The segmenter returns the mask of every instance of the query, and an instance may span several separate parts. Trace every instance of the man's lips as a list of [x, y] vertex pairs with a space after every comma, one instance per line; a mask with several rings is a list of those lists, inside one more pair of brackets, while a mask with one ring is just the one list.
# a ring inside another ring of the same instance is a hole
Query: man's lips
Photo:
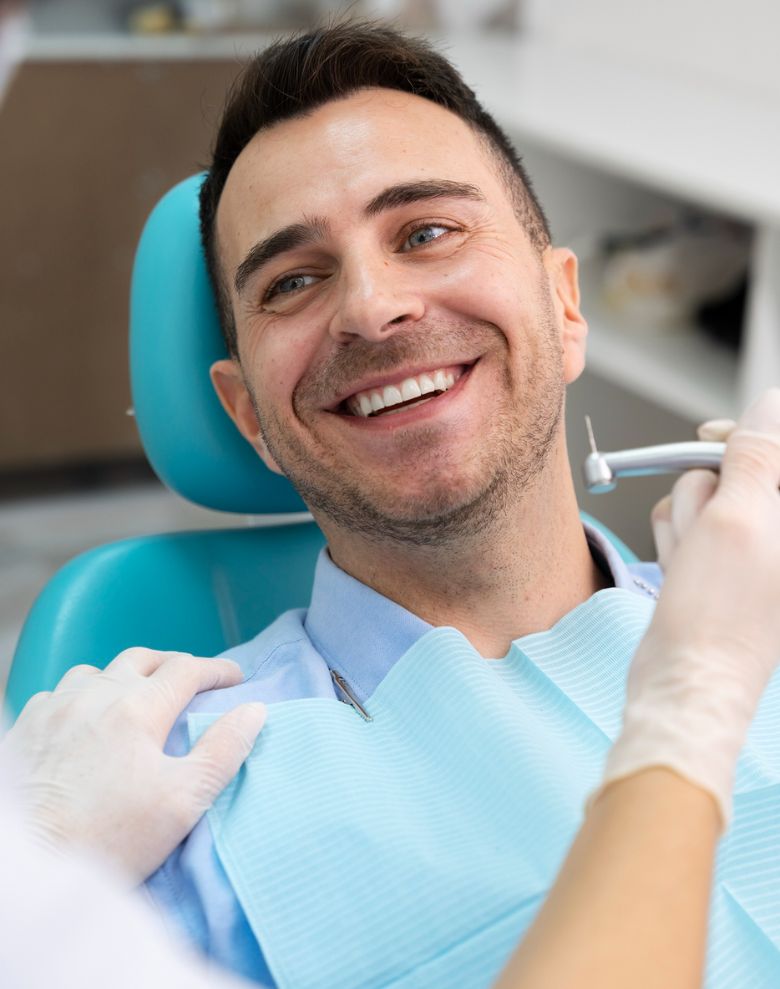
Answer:
[[376, 378], [363, 383], [337, 402], [329, 411], [359, 418], [375, 418], [427, 402], [451, 390], [464, 375], [468, 373], [476, 361], [464, 363], [439, 365], [419, 370], [408, 370]]

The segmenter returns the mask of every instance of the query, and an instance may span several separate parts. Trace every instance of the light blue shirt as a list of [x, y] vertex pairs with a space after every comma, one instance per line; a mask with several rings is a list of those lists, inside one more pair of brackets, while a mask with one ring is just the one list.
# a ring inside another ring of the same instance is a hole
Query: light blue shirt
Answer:
[[[310, 607], [286, 612], [254, 639], [224, 653], [241, 665], [246, 679], [239, 686], [198, 695], [175, 725], [165, 749], [171, 755], [183, 755], [189, 748], [186, 714], [195, 711], [221, 713], [249, 700], [270, 703], [308, 697], [337, 697], [330, 670], [342, 675], [359, 703], [368, 699], [393, 666], [432, 626], [339, 569], [324, 550], [317, 563]], [[184, 925], [186, 936], [217, 962], [270, 989], [275, 986], [260, 949], [217, 856], [205, 817], [148, 882], [148, 890], [161, 909]], [[605, 537], [588, 525], [584, 526], [592, 554], [616, 586], [654, 598], [661, 574], [655, 564], [626, 564]]]

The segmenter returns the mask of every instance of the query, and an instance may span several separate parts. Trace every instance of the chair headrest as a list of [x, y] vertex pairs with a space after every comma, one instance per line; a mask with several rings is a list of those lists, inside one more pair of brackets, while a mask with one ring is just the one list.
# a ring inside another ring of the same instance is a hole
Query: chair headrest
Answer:
[[162, 482], [189, 500], [212, 509], [248, 514], [282, 513], [304, 511], [305, 506], [288, 481], [268, 470], [225, 413], [210, 383], [209, 365], [226, 354], [200, 240], [198, 214], [198, 192], [204, 176], [198, 174], [178, 184], [163, 197], [147, 220], [136, 255], [132, 279], [130, 317], [130, 363], [132, 396], [139, 433], [149, 461]]

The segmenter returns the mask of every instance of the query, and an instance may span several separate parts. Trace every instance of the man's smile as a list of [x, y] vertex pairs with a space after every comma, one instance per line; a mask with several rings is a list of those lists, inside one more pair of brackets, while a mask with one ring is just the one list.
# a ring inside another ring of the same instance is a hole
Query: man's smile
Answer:
[[441, 367], [411, 375], [386, 380], [357, 391], [341, 403], [341, 410], [352, 415], [365, 418], [396, 413], [402, 409], [410, 408], [428, 401], [450, 390], [468, 369], [466, 365], [459, 364]]

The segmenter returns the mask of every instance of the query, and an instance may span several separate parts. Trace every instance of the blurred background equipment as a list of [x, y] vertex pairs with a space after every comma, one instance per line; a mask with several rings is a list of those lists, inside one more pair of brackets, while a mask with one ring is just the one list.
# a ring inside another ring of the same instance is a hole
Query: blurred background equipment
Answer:
[[[652, 332], [696, 331], [700, 326], [737, 348], [740, 343], [751, 248], [750, 228], [688, 208], [667, 224], [603, 239], [603, 296], [605, 303], [623, 322], [627, 333], [633, 330]], [[741, 307], [736, 304], [737, 297], [743, 301]]]

